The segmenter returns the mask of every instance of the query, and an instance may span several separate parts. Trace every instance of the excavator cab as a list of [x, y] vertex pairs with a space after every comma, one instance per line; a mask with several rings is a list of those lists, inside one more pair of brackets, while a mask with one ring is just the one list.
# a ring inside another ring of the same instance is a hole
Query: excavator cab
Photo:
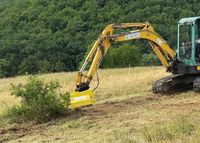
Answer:
[[200, 17], [191, 17], [189, 18], [181, 18], [183, 19], [179, 20], [178, 27], [178, 46], [177, 52], [178, 60], [182, 63], [187, 66], [196, 66], [200, 65]]

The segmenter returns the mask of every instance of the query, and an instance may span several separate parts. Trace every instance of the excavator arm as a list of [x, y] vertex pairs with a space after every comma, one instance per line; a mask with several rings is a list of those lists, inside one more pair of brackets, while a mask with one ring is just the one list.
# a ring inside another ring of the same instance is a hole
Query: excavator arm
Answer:
[[[129, 41], [139, 39], [143, 39], [148, 40], [149, 43], [155, 53], [162, 64], [167, 70], [168, 71], [170, 71], [170, 66], [171, 66], [170, 62], [174, 59], [175, 55], [175, 53], [161, 36], [155, 32], [152, 26], [147, 22], [145, 23], [131, 23], [111, 24], [109, 25], [105, 28], [96, 41], [93, 46], [86, 58], [76, 78], [76, 91], [72, 93], [71, 94], [71, 108], [75, 108], [83, 106], [92, 104], [94, 103], [93, 94], [92, 90], [89, 89], [89, 86], [92, 79], [95, 75], [99, 67], [101, 62], [109, 49], [110, 48], [112, 43], [116, 42]], [[126, 32], [125, 32], [118, 34], [113, 34], [115, 29], [133, 29], [133, 30]], [[89, 62], [90, 62], [92, 61], [91, 65], [87, 73], [85, 74], [83, 73]]]
[[[175, 54], [175, 52], [171, 49], [167, 43], [160, 35], [156, 33], [151, 25], [147, 22], [145, 23], [123, 23], [118, 25], [114, 24], [108, 25], [101, 34], [100, 36], [95, 43], [92, 48], [85, 60], [78, 74], [76, 82], [77, 87], [76, 91], [83, 91], [88, 89], [89, 85], [99, 66], [103, 58], [106, 54], [112, 43], [117, 42], [127, 41], [139, 39], [143, 39], [148, 40], [150, 45], [160, 61], [161, 61], [162, 65], [169, 70], [170, 70], [170, 61], [174, 58]], [[136, 30], [130, 31], [125, 33], [117, 34], [113, 34], [113, 30], [117, 28], [123, 29], [134, 28], [139, 28]], [[89, 70], [85, 76], [83, 73], [89, 61], [93, 60], [91, 66]]]

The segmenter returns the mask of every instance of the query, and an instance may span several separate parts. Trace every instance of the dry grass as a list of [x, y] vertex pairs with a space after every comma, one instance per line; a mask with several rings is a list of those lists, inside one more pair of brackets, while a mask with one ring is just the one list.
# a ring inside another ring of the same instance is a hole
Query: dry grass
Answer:
[[112, 70], [103, 70], [99, 72], [100, 78], [101, 76], [100, 82], [100, 86], [96, 93], [97, 97], [96, 97], [98, 102], [113, 101], [114, 99], [118, 100], [121, 99], [127, 99], [128, 97], [144, 95], [145, 94], [151, 92], [152, 84], [154, 81], [168, 75], [163, 68], [159, 67], [137, 67], [135, 68], [114, 69]]
[[[69, 117], [64, 117], [46, 124], [38, 125], [25, 124], [25, 125], [10, 125], [1, 136], [1, 129], [0, 132], [0, 137], [4, 138], [8, 141], [13, 142], [19, 141], [23, 142], [67, 142], [71, 143], [92, 142], [102, 143], [107, 142], [131, 143], [138, 142], [149, 142], [144, 135], [144, 130], [147, 130], [146, 135], [152, 136], [153, 138], [160, 135], [161, 130], [163, 125], [167, 130], [171, 130], [171, 125], [177, 131], [178, 136], [173, 134], [173, 139], [159, 140], [153, 140], [156, 142], [186, 142], [184, 141], [193, 142], [198, 142], [200, 139], [197, 135], [200, 135], [200, 127], [195, 126], [200, 120], [200, 99], [198, 94], [191, 91], [176, 94], [176, 96], [160, 96], [152, 94], [151, 90], [151, 86], [154, 81], [167, 75], [162, 67], [139, 67], [135, 68], [114, 69], [106, 70], [99, 70], [100, 86], [95, 92], [97, 104], [93, 106], [83, 108]], [[75, 86], [74, 77], [76, 73], [58, 73], [54, 74], [40, 75], [46, 80], [56, 79], [60, 81], [61, 85], [63, 86], [62, 91], [73, 91]], [[2, 90], [0, 90], [0, 102], [5, 102], [9, 105], [17, 104], [19, 99], [15, 99], [9, 96], [9, 87], [10, 83], [23, 83], [27, 77], [23, 76], [23, 77], [12, 78], [0, 81], [0, 82], [4, 82]], [[176, 120], [179, 119], [179, 116], [189, 117], [188, 124], [184, 124], [185, 120], [180, 124], [183, 125], [193, 124], [196, 128], [192, 128], [191, 134], [183, 134], [185, 138], [181, 138], [182, 136], [177, 128], [172, 125], [177, 124]], [[6, 108], [5, 104], [0, 104], [1, 108], [0, 109]], [[91, 87], [95, 87], [96, 81], [94, 80]], [[155, 134], [151, 134], [151, 130], [154, 130]], [[166, 122], [166, 126], [162, 124]], [[157, 128], [152, 128], [157, 125]], [[14, 126], [15, 131], [12, 130]]]
[[147, 143], [148, 142], [158, 142], [171, 141], [176, 139], [177, 141], [178, 139], [180, 140], [184, 138], [186, 136], [191, 136], [195, 129], [194, 125], [193, 125], [189, 119], [186, 119], [186, 117], [181, 117], [173, 121], [167, 122], [157, 124], [152, 127], [145, 128], [144, 132], [143, 130], [143, 135]]

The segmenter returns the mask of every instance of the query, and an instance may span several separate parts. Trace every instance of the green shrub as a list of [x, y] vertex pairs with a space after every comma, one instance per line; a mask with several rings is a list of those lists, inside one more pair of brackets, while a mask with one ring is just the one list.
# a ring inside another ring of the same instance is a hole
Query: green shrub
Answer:
[[11, 91], [12, 89], [11, 95], [22, 98], [20, 106], [14, 106], [9, 110], [7, 115], [9, 116], [12, 121], [19, 122], [23, 122], [28, 120], [32, 120], [38, 122], [43, 122], [51, 120], [57, 117], [65, 114], [69, 112], [69, 109], [67, 108], [69, 104], [69, 93], [65, 93], [63, 94], [57, 91], [60, 86], [57, 81], [51, 81], [47, 83], [46, 83], [42, 80], [36, 77], [30, 77], [25, 85], [20, 85], [22, 84], [16, 85], [18, 86], [12, 85]]

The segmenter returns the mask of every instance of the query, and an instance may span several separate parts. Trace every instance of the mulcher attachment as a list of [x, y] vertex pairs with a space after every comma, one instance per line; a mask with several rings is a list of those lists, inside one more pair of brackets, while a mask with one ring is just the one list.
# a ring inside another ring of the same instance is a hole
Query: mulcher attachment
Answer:
[[72, 109], [79, 108], [85, 106], [91, 105], [95, 103], [93, 91], [89, 89], [87, 90], [79, 92], [80, 91], [78, 91], [70, 93], [70, 103], [69, 108]]

